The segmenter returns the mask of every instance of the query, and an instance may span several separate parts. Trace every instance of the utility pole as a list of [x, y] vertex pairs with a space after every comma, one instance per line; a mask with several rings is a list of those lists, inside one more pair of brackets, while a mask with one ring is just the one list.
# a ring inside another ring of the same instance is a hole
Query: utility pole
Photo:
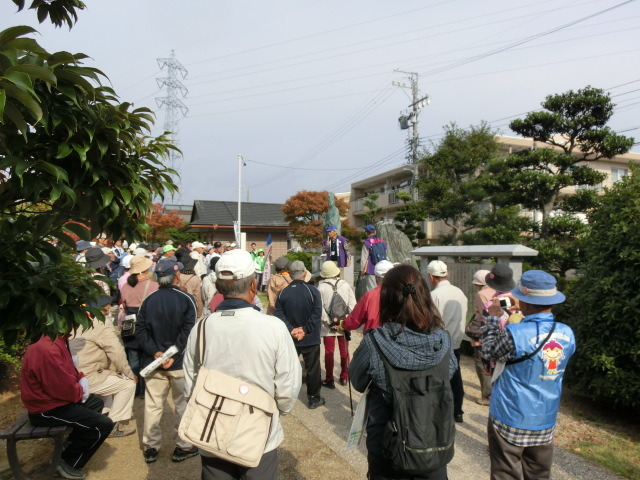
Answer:
[[236, 241], [240, 250], [244, 248], [242, 239], [241, 224], [241, 205], [242, 189], [241, 187], [242, 183], [241, 181], [242, 167], [246, 165], [244, 158], [242, 154], [237, 154], [238, 162], [238, 199], [237, 208], [238, 206], [237, 215], [237, 230]]
[[[159, 89], [166, 88], [166, 96], [162, 97], [156, 97], [156, 101], [159, 108], [165, 108], [165, 117], [164, 128], [165, 132], [170, 132], [172, 136], [172, 142], [177, 146], [179, 126], [178, 124], [179, 114], [186, 116], [188, 112], [188, 108], [179, 98], [179, 93], [184, 98], [188, 94], [188, 90], [181, 82], [178, 77], [186, 78], [188, 72], [184, 66], [176, 59], [173, 49], [169, 58], [157, 58], [158, 64], [161, 70], [167, 69], [167, 77], [156, 78]], [[180, 171], [176, 164], [178, 159], [178, 153], [172, 150], [169, 153], [169, 163], [171, 168]]]
[[420, 110], [431, 102], [428, 94], [422, 97], [419, 91], [418, 78], [418, 73], [414, 72], [409, 72], [396, 69], [393, 71], [406, 75], [405, 79], [401, 81], [393, 81], [392, 85], [411, 90], [412, 103], [408, 107], [409, 111], [401, 114], [399, 118], [400, 128], [403, 130], [411, 128], [408, 139], [408, 143], [410, 147], [410, 153], [408, 156], [408, 162], [412, 167], [413, 174], [412, 195], [414, 201], [418, 200], [417, 182], [419, 173], [418, 168], [420, 140], [418, 127]]

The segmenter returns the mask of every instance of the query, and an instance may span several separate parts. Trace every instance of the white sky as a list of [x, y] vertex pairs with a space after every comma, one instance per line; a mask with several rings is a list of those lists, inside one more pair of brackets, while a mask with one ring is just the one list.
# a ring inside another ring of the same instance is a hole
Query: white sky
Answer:
[[190, 92], [183, 100], [190, 113], [179, 122], [179, 144], [185, 155], [178, 167], [182, 175], [180, 196], [166, 202], [187, 204], [196, 200], [237, 200], [237, 153], [249, 160], [243, 170], [243, 201], [251, 201], [280, 203], [299, 190], [348, 191], [350, 183], [401, 165], [405, 160], [407, 131], [399, 130], [397, 117], [411, 103], [407, 93], [390, 82], [404, 78], [393, 69], [418, 72], [421, 93], [430, 95], [432, 103], [421, 111], [420, 132], [424, 146], [440, 137], [443, 125], [454, 122], [463, 127], [487, 120], [504, 135], [515, 135], [507, 128], [510, 118], [538, 108], [545, 96], [591, 85], [609, 90], [618, 106], [609, 126], [623, 134], [640, 138], [640, 2], [620, 0], [524, 0], [516, 2], [503, 0], [348, 0], [213, 1], [199, 0], [85, 0], [87, 7], [72, 30], [37, 24], [35, 11], [16, 13], [12, 1], [0, 2], [0, 29], [19, 24], [34, 25], [42, 35], [38, 40], [48, 51], [84, 52], [94, 59], [87, 63], [106, 72], [122, 100], [157, 110], [157, 134], [162, 131], [164, 112], [158, 111], [154, 98], [164, 96], [154, 79], [164, 76], [155, 59], [169, 56], [172, 49], [189, 74], [182, 82]]

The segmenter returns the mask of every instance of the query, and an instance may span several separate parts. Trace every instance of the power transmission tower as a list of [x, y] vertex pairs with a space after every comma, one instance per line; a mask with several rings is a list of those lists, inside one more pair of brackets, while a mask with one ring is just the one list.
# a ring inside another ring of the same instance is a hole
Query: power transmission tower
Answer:
[[422, 97], [419, 91], [418, 78], [418, 73], [414, 72], [408, 72], [397, 69], [393, 71], [407, 75], [405, 79], [400, 81], [393, 81], [392, 85], [411, 90], [412, 98], [412, 103], [408, 107], [408, 111], [402, 112], [399, 118], [399, 122], [401, 130], [410, 129], [408, 139], [408, 143], [410, 148], [410, 152], [408, 156], [408, 162], [412, 167], [413, 175], [412, 196], [415, 201], [418, 197], [417, 187], [419, 151], [420, 143], [418, 127], [420, 109], [430, 103], [430, 99], [428, 95]]
[[[178, 145], [179, 120], [179, 116], [186, 116], [189, 110], [180, 99], [179, 94], [184, 98], [188, 94], [188, 90], [179, 79], [179, 75], [183, 79], [187, 77], [188, 72], [184, 66], [176, 59], [173, 49], [169, 58], [158, 58], [157, 60], [161, 70], [167, 69], [167, 77], [156, 78], [159, 89], [166, 88], [166, 96], [162, 97], [156, 97], [156, 101], [159, 108], [165, 108], [165, 114], [164, 131], [171, 132], [173, 144]], [[169, 162], [172, 169], [179, 171], [177, 167], [178, 155], [175, 151], [171, 150], [169, 154]]]

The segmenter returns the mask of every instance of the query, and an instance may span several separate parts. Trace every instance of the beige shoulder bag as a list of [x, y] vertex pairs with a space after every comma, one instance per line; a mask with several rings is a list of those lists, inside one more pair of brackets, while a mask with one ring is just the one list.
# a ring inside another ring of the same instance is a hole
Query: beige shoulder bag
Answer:
[[196, 383], [179, 427], [179, 436], [185, 441], [217, 457], [245, 467], [254, 467], [259, 464], [269, 436], [273, 414], [277, 411], [277, 405], [273, 397], [259, 386], [235, 378], [218, 371], [202, 367], [206, 348], [205, 323], [212, 315], [201, 321], [198, 325], [195, 359]]

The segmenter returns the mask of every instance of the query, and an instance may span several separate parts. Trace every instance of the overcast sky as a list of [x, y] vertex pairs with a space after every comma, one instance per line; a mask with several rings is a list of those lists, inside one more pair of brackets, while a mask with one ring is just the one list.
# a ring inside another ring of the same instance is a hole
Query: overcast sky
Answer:
[[88, 63], [105, 71], [122, 100], [157, 110], [156, 135], [162, 131], [166, 114], [157, 108], [155, 98], [164, 96], [155, 79], [167, 75], [159, 69], [157, 58], [169, 57], [172, 50], [189, 74], [182, 81], [189, 94], [182, 100], [190, 111], [179, 122], [179, 145], [185, 156], [177, 165], [182, 175], [180, 195], [172, 203], [191, 203], [195, 200], [237, 200], [238, 153], [248, 160], [242, 172], [243, 200], [281, 203], [299, 190], [349, 191], [350, 183], [406, 163], [406, 131], [399, 130], [397, 117], [411, 103], [408, 91], [391, 84], [405, 77], [393, 69], [418, 72], [421, 93], [432, 100], [420, 114], [420, 135], [425, 146], [438, 139], [444, 125], [454, 121], [463, 128], [487, 120], [504, 135], [515, 135], [508, 128], [508, 121], [538, 107], [545, 96], [591, 85], [609, 90], [618, 106], [609, 126], [625, 135], [640, 137], [640, 2], [619, 0], [560, 1], [452, 0], [294, 0], [267, 2], [263, 0], [85, 0], [87, 7], [72, 30], [37, 24], [34, 11], [16, 13], [11, 0], [0, 0], [0, 29], [19, 24], [33, 25], [42, 34], [38, 41], [49, 51], [84, 52], [93, 58]]

